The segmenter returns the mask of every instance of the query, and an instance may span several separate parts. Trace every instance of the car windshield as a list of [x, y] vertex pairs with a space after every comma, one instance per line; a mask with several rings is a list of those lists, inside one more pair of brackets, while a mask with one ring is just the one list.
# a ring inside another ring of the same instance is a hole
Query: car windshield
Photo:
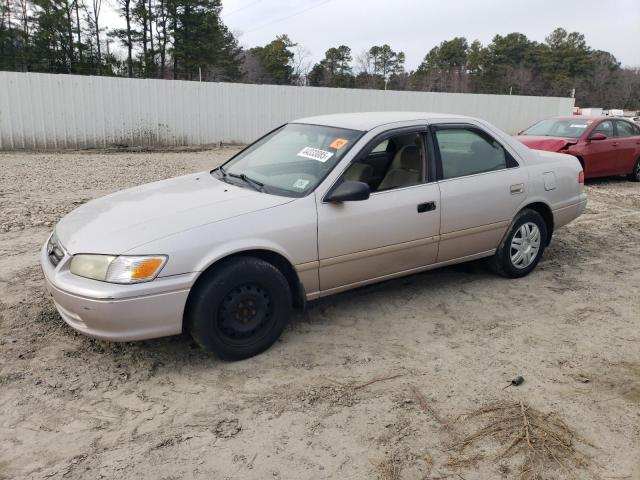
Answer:
[[257, 189], [271, 194], [299, 197], [303, 196], [314, 189], [332, 169], [352, 146], [362, 133], [360, 131], [323, 126], [303, 124], [287, 124], [257, 141], [241, 152], [217, 170], [219, 177], [229, 182]]
[[525, 130], [521, 135], [538, 136], [564, 137], [567, 138], [579, 138], [589, 125], [591, 121], [583, 119], [546, 119], [548, 120], [543, 120]]

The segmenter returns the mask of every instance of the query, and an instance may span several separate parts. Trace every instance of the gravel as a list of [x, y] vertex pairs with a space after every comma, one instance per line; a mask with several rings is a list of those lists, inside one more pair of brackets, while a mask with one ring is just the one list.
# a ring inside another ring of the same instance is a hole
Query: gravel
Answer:
[[[558, 467], [552, 478], [640, 478], [640, 296], [640, 185], [617, 178], [588, 182], [588, 210], [578, 220], [557, 231], [537, 270], [523, 279], [507, 280], [491, 274], [481, 262], [442, 269], [355, 290], [310, 304], [306, 312], [296, 314], [281, 340], [264, 354], [242, 362], [224, 363], [198, 349], [187, 335], [136, 343], [117, 344], [92, 340], [74, 332], [61, 320], [44, 288], [37, 250], [62, 215], [89, 199], [141, 183], [212, 168], [237, 151], [237, 146], [201, 151], [26, 153], [0, 153], [0, 356], [0, 479], [82, 479], [86, 478], [151, 479], [375, 478], [390, 458], [405, 478], [513, 478], [519, 466], [491, 457], [505, 448], [488, 442], [480, 445], [484, 456], [473, 465], [454, 467], [450, 461], [451, 434], [411, 399], [414, 386], [445, 423], [486, 402], [522, 400], [541, 411], [556, 411], [582, 438], [596, 446], [588, 451], [595, 469], [571, 476]], [[527, 378], [523, 385], [502, 390], [517, 373]]]

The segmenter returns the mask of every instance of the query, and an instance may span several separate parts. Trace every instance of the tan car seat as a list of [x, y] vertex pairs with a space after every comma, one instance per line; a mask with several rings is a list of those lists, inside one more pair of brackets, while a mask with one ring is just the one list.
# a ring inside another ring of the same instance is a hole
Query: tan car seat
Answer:
[[413, 145], [406, 145], [396, 154], [388, 171], [377, 190], [383, 190], [420, 184], [422, 176], [422, 160], [419, 147]]
[[344, 180], [351, 181], [357, 181], [366, 183], [370, 183], [369, 182], [374, 173], [373, 168], [369, 165], [362, 163], [357, 162], [350, 165], [346, 171], [343, 176]]

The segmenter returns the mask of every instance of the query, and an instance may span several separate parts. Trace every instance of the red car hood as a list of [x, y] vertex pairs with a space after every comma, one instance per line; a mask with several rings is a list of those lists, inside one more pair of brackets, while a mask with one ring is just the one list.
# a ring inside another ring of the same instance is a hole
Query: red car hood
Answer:
[[531, 136], [522, 135], [514, 137], [520, 142], [532, 149], [556, 152], [560, 151], [564, 147], [568, 145], [572, 145], [577, 143], [577, 139], [573, 138], [554, 137], [542, 136]]

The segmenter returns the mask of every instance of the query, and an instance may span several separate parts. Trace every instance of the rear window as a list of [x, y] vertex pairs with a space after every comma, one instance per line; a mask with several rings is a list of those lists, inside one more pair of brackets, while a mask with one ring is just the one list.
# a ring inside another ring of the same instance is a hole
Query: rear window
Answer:
[[617, 136], [622, 137], [633, 136], [637, 135], [636, 128], [634, 125], [625, 121], [616, 121], [617, 129]]
[[442, 164], [443, 178], [447, 179], [504, 169], [507, 168], [507, 154], [501, 145], [495, 140], [472, 129], [464, 129], [460, 128], [448, 129], [444, 127], [436, 130], [436, 137]]

